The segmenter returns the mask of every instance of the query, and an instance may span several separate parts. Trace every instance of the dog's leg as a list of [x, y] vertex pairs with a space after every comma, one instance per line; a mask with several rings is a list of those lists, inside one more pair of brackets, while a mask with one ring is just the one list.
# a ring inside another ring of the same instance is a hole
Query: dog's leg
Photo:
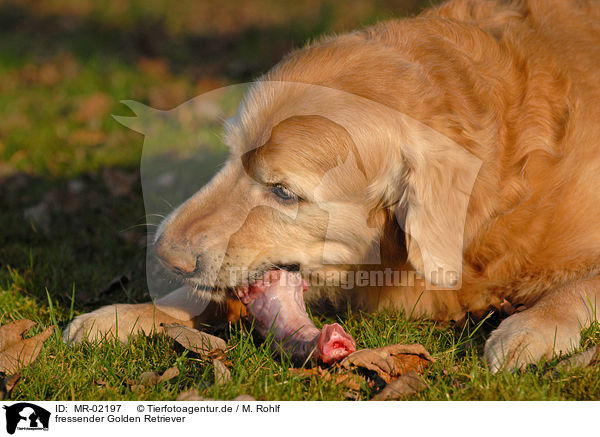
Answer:
[[63, 341], [68, 342], [78, 342], [88, 339], [92, 341], [116, 338], [121, 341], [125, 342], [129, 336], [141, 333], [148, 335], [162, 331], [161, 324], [173, 323], [193, 327], [199, 327], [203, 325], [236, 320], [243, 316], [245, 310], [242, 304], [236, 300], [229, 300], [224, 303], [218, 303], [200, 298], [186, 288], [180, 288], [152, 303], [136, 304], [118, 304], [106, 306], [92, 312], [77, 316], [65, 329], [63, 333]]
[[550, 358], [554, 354], [567, 353], [578, 347], [580, 339], [580, 330], [596, 320], [599, 313], [597, 306], [600, 302], [600, 279], [583, 280], [557, 288], [543, 297], [533, 306], [525, 311], [514, 314], [503, 321], [486, 342], [484, 353], [484, 358], [493, 372], [521, 368], [530, 363], [534, 363], [545, 357]]

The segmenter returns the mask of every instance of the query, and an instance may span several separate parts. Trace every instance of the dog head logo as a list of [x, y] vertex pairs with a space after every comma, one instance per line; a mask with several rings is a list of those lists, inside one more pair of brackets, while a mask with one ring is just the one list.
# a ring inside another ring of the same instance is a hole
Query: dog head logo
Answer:
[[6, 429], [9, 434], [14, 434], [16, 430], [48, 430], [51, 413], [43, 408], [31, 403], [22, 402], [8, 406], [4, 406], [6, 419]]
[[[259, 81], [254, 84], [229, 87], [200, 96], [170, 111], [159, 111], [131, 101], [125, 103], [136, 113], [136, 117], [115, 117], [119, 122], [145, 135], [142, 163], [142, 184], [147, 212], [162, 217], [154, 239], [148, 248], [156, 248], [163, 263], [200, 292], [213, 293], [238, 286], [222, 271], [233, 268], [262, 272], [270, 268], [297, 268], [310, 273], [318, 269], [346, 268], [354, 264], [381, 264], [379, 241], [383, 238], [382, 220], [373, 219], [373, 211], [382, 211], [403, 231], [406, 257], [414, 269], [438, 289], [460, 287], [464, 226], [471, 192], [482, 162], [446, 136], [407, 115], [372, 100], [336, 89], [301, 83]], [[221, 166], [213, 165], [210, 171], [202, 173], [200, 165], [210, 163], [220, 137], [228, 147], [228, 152], [220, 154]], [[153, 287], [148, 280], [152, 297], [163, 296], [169, 287]], [[185, 182], [178, 188], [170, 182], [178, 178]], [[186, 168], [183, 163], [186, 158], [193, 163]], [[180, 205], [166, 217], [174, 205]], [[245, 95], [238, 108], [240, 95]]]

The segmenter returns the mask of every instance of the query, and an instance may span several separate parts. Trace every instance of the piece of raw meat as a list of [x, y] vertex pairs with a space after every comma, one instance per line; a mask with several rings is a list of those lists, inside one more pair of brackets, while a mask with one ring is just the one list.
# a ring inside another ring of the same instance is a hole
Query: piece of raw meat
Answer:
[[273, 346], [277, 351], [289, 354], [294, 361], [302, 362], [309, 358], [312, 353], [313, 358], [328, 364], [341, 360], [356, 350], [355, 340], [338, 324], [324, 325], [322, 330], [318, 330], [307, 314], [303, 297], [303, 292], [307, 289], [307, 285], [298, 272], [291, 272], [283, 270], [272, 270], [265, 274], [263, 278], [248, 286], [239, 287], [237, 291], [240, 298], [247, 307], [248, 314], [254, 318], [254, 325], [259, 334], [266, 338], [271, 332], [273, 336]]

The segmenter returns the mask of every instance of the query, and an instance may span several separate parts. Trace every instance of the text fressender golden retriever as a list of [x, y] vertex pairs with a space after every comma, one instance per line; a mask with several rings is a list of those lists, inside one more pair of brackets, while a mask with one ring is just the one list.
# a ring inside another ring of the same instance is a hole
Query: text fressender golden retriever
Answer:
[[[226, 266], [262, 272], [274, 267], [293, 268], [319, 276], [332, 271], [372, 270], [417, 271], [419, 280], [401, 284], [357, 283], [352, 288], [311, 286], [305, 297], [310, 304], [325, 299], [334, 305], [348, 303], [367, 312], [392, 307], [413, 316], [460, 321], [468, 313], [479, 315], [508, 303], [526, 308], [507, 317], [487, 340], [484, 357], [492, 370], [518, 367], [578, 346], [581, 328], [595, 319], [600, 280], [600, 3], [590, 0], [453, 0], [411, 19], [389, 21], [346, 35], [325, 38], [289, 55], [254, 85], [228, 126], [226, 141], [232, 152], [227, 164], [211, 183], [168, 216], [159, 230], [155, 250], [164, 263], [194, 286], [195, 291], [216, 301], [198, 318], [188, 292], [176, 292], [153, 304], [110, 306], [76, 318], [65, 332], [65, 338], [76, 341], [87, 335], [114, 330], [116, 308], [121, 339], [133, 330], [150, 332], [155, 323], [172, 322], [191, 324], [210, 315], [224, 317], [244, 310], [226, 291], [241, 285], [224, 273]], [[376, 248], [379, 264], [360, 264]]]

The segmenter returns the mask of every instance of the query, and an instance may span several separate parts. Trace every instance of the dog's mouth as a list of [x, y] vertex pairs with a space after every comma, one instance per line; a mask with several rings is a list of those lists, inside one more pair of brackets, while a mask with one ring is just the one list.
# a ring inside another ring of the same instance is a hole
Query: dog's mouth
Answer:
[[272, 346], [276, 351], [286, 353], [295, 361], [306, 361], [312, 357], [325, 363], [332, 363], [342, 359], [356, 350], [355, 340], [338, 324], [324, 325], [321, 331], [315, 326], [307, 314], [303, 293], [308, 289], [308, 285], [297, 270], [291, 270], [276, 268], [266, 272], [263, 276], [250, 284], [239, 286], [235, 289], [236, 294], [246, 306], [249, 316], [253, 319], [255, 328], [259, 334], [266, 338], [272, 337], [273, 341]]

